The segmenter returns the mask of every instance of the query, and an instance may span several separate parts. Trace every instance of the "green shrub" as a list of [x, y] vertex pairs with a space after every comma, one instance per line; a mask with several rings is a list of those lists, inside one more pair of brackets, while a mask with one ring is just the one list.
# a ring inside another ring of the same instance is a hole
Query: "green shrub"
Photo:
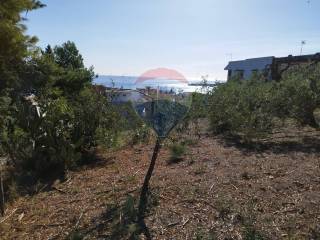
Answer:
[[97, 145], [106, 148], [113, 148], [118, 146], [120, 136], [118, 131], [110, 130], [110, 129], [100, 126], [96, 129], [95, 136], [94, 135], [95, 139]]
[[147, 143], [149, 140], [151, 135], [151, 131], [149, 127], [145, 125], [142, 125], [142, 126], [138, 128], [133, 131], [132, 142], [133, 146], [134, 144], [143, 143]]
[[170, 153], [170, 157], [168, 163], [176, 163], [182, 161], [184, 155], [186, 151], [186, 149], [185, 145], [178, 143], [176, 143], [169, 146]]
[[196, 92], [192, 94], [192, 103], [188, 114], [191, 119], [205, 118], [206, 117], [208, 112], [207, 113], [208, 96], [207, 94], [199, 93]]
[[122, 130], [136, 130], [141, 128], [144, 124], [144, 123], [135, 111], [131, 102], [126, 102], [128, 103], [124, 103], [116, 105], [115, 110], [119, 116], [121, 116], [118, 120], [120, 121], [120, 125]]
[[228, 133], [234, 136], [238, 136], [247, 142], [257, 138], [262, 138], [272, 131], [275, 126], [275, 118], [283, 122], [288, 119], [293, 119], [303, 125], [308, 125], [315, 128], [319, 128], [318, 124], [319, 120], [320, 92], [320, 64], [311, 63], [293, 67], [283, 74], [282, 78], [279, 82], [273, 81], [266, 82], [258, 76], [254, 77], [250, 80], [238, 80], [234, 79], [222, 84], [218, 84], [209, 95], [208, 102], [209, 117], [212, 130], [216, 133]]
[[284, 74], [280, 82], [275, 84], [275, 88], [273, 92], [274, 98], [272, 106], [277, 116], [282, 119], [288, 118], [292, 118], [304, 125], [308, 125], [312, 127], [318, 128], [319, 126], [315, 117], [315, 113], [320, 105], [320, 63], [314, 65], [297, 66], [290, 69]]
[[190, 135], [191, 133], [189, 130], [190, 126], [192, 123], [196, 125], [198, 124], [198, 120], [201, 118], [206, 118], [208, 115], [208, 110], [207, 112], [208, 106], [208, 95], [206, 94], [196, 92], [192, 94], [192, 102], [190, 108], [190, 109], [187, 114], [184, 118], [177, 126], [175, 129], [178, 133], [183, 133], [187, 131], [188, 131]]
[[8, 134], [8, 141], [6, 144], [6, 148], [13, 162], [17, 173], [32, 176], [36, 178], [41, 177], [49, 177], [56, 174], [63, 173], [65, 169], [72, 167], [81, 154], [76, 152], [77, 143], [73, 143], [71, 140], [73, 112], [66, 99], [60, 98], [51, 102], [51, 104], [42, 105], [42, 111], [46, 113], [42, 118], [29, 112], [30, 104], [23, 102], [17, 106], [18, 112], [14, 115], [15, 120]]
[[264, 136], [272, 130], [273, 122], [272, 108], [270, 108], [272, 100], [273, 84], [264, 82], [256, 79], [245, 81], [229, 81], [225, 83], [218, 84], [209, 96], [208, 100], [209, 104], [208, 112], [212, 130], [216, 133], [229, 133], [233, 135], [241, 136], [245, 140], [249, 141], [254, 138], [258, 138]]
[[[111, 147], [116, 144], [119, 131], [118, 129], [120, 116], [104, 95], [96, 91], [92, 84], [93, 74], [92, 68], [88, 69], [84, 67], [81, 56], [73, 43], [68, 42], [62, 46], [55, 47], [53, 52], [49, 46], [41, 55], [33, 57], [31, 70], [32, 80], [29, 87], [34, 94], [22, 95], [14, 99], [10, 112], [10, 119], [4, 119], [6, 124], [4, 131], [0, 130], [2, 136], [1, 149], [10, 156], [16, 170], [16, 174], [29, 176], [36, 179], [60, 176], [68, 169], [72, 168], [83, 162], [83, 158], [88, 156], [88, 152], [99, 144]], [[70, 54], [70, 63], [68, 63], [68, 57], [64, 54]], [[1, 98], [0, 100], [0, 112], [1, 108]]]

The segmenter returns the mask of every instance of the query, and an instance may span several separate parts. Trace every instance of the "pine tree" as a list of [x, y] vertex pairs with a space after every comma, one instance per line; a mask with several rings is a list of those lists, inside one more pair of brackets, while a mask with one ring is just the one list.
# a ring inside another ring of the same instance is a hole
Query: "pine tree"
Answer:
[[25, 35], [26, 27], [22, 22], [27, 19], [22, 15], [26, 16], [29, 11], [45, 6], [40, 1], [32, 0], [1, 0], [0, 5], [0, 77], [0, 91], [6, 88], [18, 88], [21, 84], [21, 75], [24, 71], [24, 64], [26, 60], [32, 53], [35, 49], [35, 44], [37, 41], [36, 37]]
[[82, 56], [79, 52], [74, 42], [68, 41], [61, 46], [59, 46], [55, 47], [54, 51], [56, 59], [57, 64], [64, 68], [69, 69], [67, 68], [75, 69], [79, 69], [84, 68], [84, 65]]

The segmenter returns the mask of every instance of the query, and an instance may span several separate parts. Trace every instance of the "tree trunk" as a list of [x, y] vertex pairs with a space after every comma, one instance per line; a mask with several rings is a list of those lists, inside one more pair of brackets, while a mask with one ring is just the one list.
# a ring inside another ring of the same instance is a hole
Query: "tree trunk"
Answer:
[[144, 181], [140, 195], [140, 197], [138, 209], [138, 222], [142, 228], [147, 238], [147, 239], [151, 239], [150, 233], [149, 233], [147, 228], [144, 222], [144, 217], [147, 205], [149, 189], [149, 182], [151, 178], [155, 165], [157, 157], [161, 147], [161, 140], [162, 139], [158, 138], [155, 145], [151, 161], [146, 175]]

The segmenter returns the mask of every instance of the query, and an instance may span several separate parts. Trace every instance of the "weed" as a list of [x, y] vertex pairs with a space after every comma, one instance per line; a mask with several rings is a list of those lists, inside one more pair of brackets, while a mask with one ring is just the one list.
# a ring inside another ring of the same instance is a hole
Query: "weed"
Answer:
[[[101, 217], [98, 221], [103, 223], [99, 226], [99, 230], [108, 232], [109, 239], [115, 240], [118, 239], [140, 239], [139, 236], [141, 232], [141, 228], [137, 222], [137, 210], [136, 206], [138, 201], [137, 197], [135, 196], [128, 195], [124, 201], [120, 202], [115, 202], [108, 205], [106, 210]], [[149, 195], [147, 209], [150, 212], [153, 206], [157, 205], [159, 201], [157, 190], [153, 189]]]
[[72, 194], [77, 194], [81, 192], [80, 187], [78, 186], [76, 186], [71, 190]]
[[241, 178], [245, 180], [249, 180], [252, 179], [253, 176], [248, 172], [246, 171], [242, 173], [241, 174]]
[[131, 142], [132, 146], [133, 145], [140, 143], [148, 143], [150, 139], [151, 133], [150, 128], [145, 125], [142, 126], [136, 129], [135, 130], [132, 137]]
[[320, 239], [320, 225], [318, 225], [314, 227], [310, 230], [309, 237], [310, 240], [315, 240]]
[[19, 194], [18, 186], [16, 182], [14, 181], [12, 181], [8, 187], [8, 193], [7, 191], [8, 196], [8, 200], [11, 201], [12, 201], [17, 198], [18, 198]]
[[205, 166], [200, 166], [196, 168], [194, 172], [195, 175], [201, 175], [205, 173], [206, 171], [206, 170]]
[[289, 240], [290, 238], [290, 240], [293, 239], [294, 239], [295, 230], [296, 228], [295, 219], [291, 217], [287, 220], [287, 223], [285, 229]]
[[136, 183], [137, 181], [137, 176], [135, 175], [131, 175], [127, 176], [125, 181], [129, 183]]
[[125, 215], [128, 222], [134, 221], [136, 216], [135, 201], [135, 199], [130, 195], [129, 195], [123, 205], [122, 211], [124, 215]]
[[193, 146], [197, 144], [197, 141], [193, 139], [188, 139], [190, 138], [186, 139], [183, 141], [182, 142], [183, 145], [188, 146]]
[[241, 216], [243, 228], [243, 239], [246, 240], [263, 240], [268, 238], [261, 232], [257, 229], [256, 224], [256, 216], [254, 212], [254, 200], [252, 199], [249, 203], [243, 210]]
[[219, 217], [223, 219], [221, 220], [226, 220], [229, 215], [231, 214], [233, 205], [229, 199], [225, 198], [220, 198], [215, 202], [215, 206], [219, 213]]
[[160, 192], [159, 194], [160, 190], [161, 189], [156, 188], [152, 188], [149, 193], [148, 198], [147, 211], [149, 211], [154, 207], [158, 205], [159, 205], [160, 199]]
[[191, 165], [195, 163], [195, 157], [192, 155], [190, 155], [190, 157], [187, 162], [188, 165]]
[[262, 240], [267, 239], [252, 225], [246, 225], [244, 226], [243, 239], [246, 240]]
[[194, 185], [196, 186], [189, 186], [188, 188], [184, 189], [184, 193], [183, 194], [187, 202], [192, 203], [196, 201], [199, 197], [201, 197], [206, 194], [205, 189], [198, 185]]
[[203, 229], [199, 228], [198, 228], [195, 233], [194, 236], [194, 240], [213, 240], [217, 239], [216, 234], [211, 230], [208, 232]]
[[176, 143], [174, 144], [173, 144], [169, 147], [170, 151], [170, 157], [168, 161], [169, 164], [177, 163], [183, 160], [183, 155], [185, 154], [186, 150], [186, 149], [185, 145], [177, 143]]
[[84, 237], [80, 232], [76, 231], [74, 232], [72, 232], [68, 238], [68, 240], [83, 240], [84, 238]]
[[10, 236], [11, 226], [10, 224], [2, 223], [0, 223], [0, 227], [1, 239], [10, 239], [9, 236]]
[[111, 230], [112, 234], [111, 239], [122, 239], [126, 236], [135, 235], [135, 231], [139, 230], [135, 227], [136, 215], [137, 217], [137, 212], [135, 207], [136, 199], [130, 195], [126, 198], [126, 199], [122, 204], [116, 203], [112, 204], [108, 206], [107, 210], [102, 217], [103, 217], [107, 219], [112, 219]]

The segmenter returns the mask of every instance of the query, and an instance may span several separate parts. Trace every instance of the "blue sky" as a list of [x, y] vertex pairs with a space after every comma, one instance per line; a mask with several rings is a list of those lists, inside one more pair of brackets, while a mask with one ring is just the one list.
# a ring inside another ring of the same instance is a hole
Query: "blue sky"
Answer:
[[283, 56], [300, 54], [300, 40], [307, 40], [302, 53], [306, 54], [320, 52], [320, 0], [259, 0], [113, 0], [42, 0], [48, 7], [28, 13], [28, 33], [38, 36], [40, 46], [60, 44], [68, 40], [74, 41], [77, 45], [85, 60], [87, 66], [93, 65], [97, 74], [132, 75], [137, 76], [150, 69], [161, 67], [175, 69], [191, 79], [199, 78], [203, 75], [209, 75], [209, 80], [226, 79], [226, 73], [223, 69], [232, 56], [233, 60], [264, 56]]

